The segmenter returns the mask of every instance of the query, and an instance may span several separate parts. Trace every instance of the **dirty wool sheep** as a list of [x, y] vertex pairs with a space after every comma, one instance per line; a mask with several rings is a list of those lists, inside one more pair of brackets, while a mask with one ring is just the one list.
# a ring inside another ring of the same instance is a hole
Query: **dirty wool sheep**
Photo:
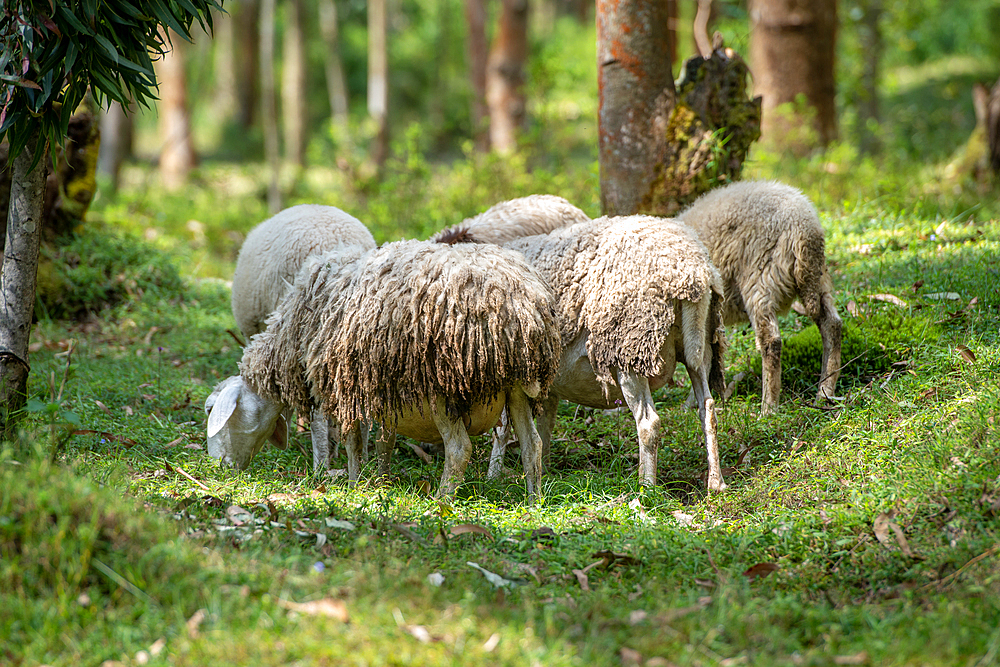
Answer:
[[[264, 402], [304, 409], [317, 408], [340, 423], [348, 456], [348, 478], [357, 480], [361, 468], [359, 423], [377, 419], [391, 431], [428, 442], [444, 442], [445, 462], [440, 493], [452, 493], [461, 481], [471, 453], [470, 435], [490, 430], [506, 405], [519, 440], [528, 445], [521, 451], [529, 498], [538, 494], [541, 471], [541, 442], [531, 417], [531, 402], [544, 396], [556, 372], [561, 348], [555, 313], [555, 296], [545, 280], [515, 252], [488, 245], [447, 245], [418, 241], [399, 241], [364, 254], [337, 252], [309, 259], [291, 291], [268, 322], [267, 330], [253, 338], [240, 364], [242, 378]], [[394, 434], [377, 442], [379, 472], [387, 474]]]
[[535, 194], [498, 203], [485, 211], [458, 224], [440, 231], [430, 239], [435, 242], [454, 244], [470, 242], [500, 244], [522, 237], [547, 233], [553, 230], [580, 222], [588, 221], [589, 217], [584, 212], [561, 197], [553, 195]]
[[[289, 290], [296, 275], [308, 257], [347, 246], [359, 248], [366, 251], [377, 246], [368, 228], [357, 219], [336, 207], [317, 205], [297, 205], [284, 210], [256, 226], [247, 236], [240, 250], [233, 279], [231, 305], [233, 314], [240, 330], [246, 339], [264, 330], [266, 318], [275, 310]], [[320, 413], [310, 415], [314, 470], [320, 471], [328, 465], [330, 449], [330, 430], [326, 418]], [[222, 400], [220, 408], [234, 411], [246, 388], [236, 375], [216, 386], [205, 405], [206, 415]], [[257, 445], [254, 427], [255, 421], [248, 425], [239, 424], [238, 417], [208, 441], [210, 453], [232, 448], [219, 443], [220, 439], [251, 437]], [[287, 438], [285, 417], [281, 415], [269, 440], [283, 448]], [[238, 451], [254, 451], [253, 445], [234, 447]]]
[[777, 316], [786, 313], [797, 298], [803, 312], [817, 323], [824, 348], [816, 400], [832, 399], [840, 371], [842, 323], [835, 306], [832, 281], [826, 265], [824, 232], [813, 204], [796, 188], [777, 182], [752, 181], [735, 183], [706, 193], [677, 217], [695, 231], [707, 248], [725, 286], [723, 317], [725, 325], [749, 321], [755, 331], [757, 347], [762, 354], [763, 366], [762, 412], [769, 413], [777, 408], [781, 385], [781, 342]]
[[[722, 491], [725, 487], [719, 460], [713, 393], [723, 390], [722, 357], [725, 341], [721, 320], [722, 285], [704, 247], [687, 228], [672, 221], [642, 215], [601, 219], [510, 242], [505, 247], [519, 251], [547, 278], [557, 294], [559, 322], [564, 345], [559, 370], [551, 387], [539, 423], [544, 452], [548, 448], [559, 399], [605, 410], [624, 402], [634, 415], [639, 439], [639, 474], [642, 484], [655, 485], [661, 424], [651, 394], [671, 379], [677, 362], [684, 363], [695, 390], [707, 453], [709, 491]], [[491, 459], [490, 476], [500, 472], [504, 440], [497, 439]]]

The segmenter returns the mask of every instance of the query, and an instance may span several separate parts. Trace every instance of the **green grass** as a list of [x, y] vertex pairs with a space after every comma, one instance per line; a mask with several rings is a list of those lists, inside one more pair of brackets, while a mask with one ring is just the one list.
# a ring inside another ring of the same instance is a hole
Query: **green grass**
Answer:
[[[834, 409], [811, 405], [818, 373], [818, 338], [809, 320], [791, 314], [780, 320], [786, 355], [780, 411], [760, 418], [759, 358], [746, 328], [730, 329], [726, 378], [745, 375], [719, 413], [719, 438], [729, 491], [711, 498], [705, 493], [705, 457], [697, 417], [685, 408], [687, 376], [655, 396], [664, 431], [657, 487], [638, 486], [634, 423], [629, 415], [561, 405], [542, 501], [527, 507], [515, 451], [508, 455], [509, 477], [486, 481], [488, 443], [481, 437], [458, 497], [443, 503], [434, 497], [443, 462], [425, 463], [405, 446], [396, 448], [391, 481], [383, 486], [313, 476], [307, 434], [296, 434], [288, 451], [267, 448], [244, 473], [220, 468], [205, 454], [204, 400], [218, 380], [234, 372], [242, 351], [233, 339], [227, 280], [244, 234], [265, 217], [266, 178], [259, 166], [205, 162], [183, 193], [165, 195], [148, 167], [130, 166], [118, 198], [96, 200], [85, 233], [126, 230], [170, 257], [185, 286], [108, 300], [80, 322], [43, 318], [32, 330], [30, 406], [21, 436], [0, 446], [0, 663], [16, 665], [139, 664], [207, 665], [478, 665], [991, 665], [1000, 661], [1000, 232], [997, 186], [943, 177], [945, 159], [971, 129], [971, 108], [949, 106], [922, 77], [899, 70], [887, 91], [887, 137], [914, 137], [914, 146], [894, 138], [885, 158], [862, 157], [847, 143], [798, 160], [754, 151], [744, 176], [781, 179], [803, 189], [816, 203], [827, 231], [827, 253], [845, 326], [845, 365]], [[308, 201], [338, 205], [370, 224], [378, 241], [428, 234], [505, 198], [536, 192], [560, 193], [594, 216], [599, 210], [594, 133], [575, 122], [564, 79], [539, 70], [535, 84], [555, 95], [532, 144], [515, 159], [467, 156], [447, 165], [424, 157], [428, 140], [417, 126], [402, 138], [381, 182], [353, 161], [285, 177], [288, 205]], [[350, 620], [288, 609], [290, 604], [331, 599], [342, 602]], [[469, 562], [515, 582], [499, 589]], [[763, 563], [778, 569], [752, 581], [744, 572]], [[166, 258], [143, 250], [135, 255], [161, 269]], [[910, 112], [930, 104], [938, 124]]]
[[[219, 468], [205, 455], [202, 404], [215, 381], [233, 370], [241, 352], [229, 335], [228, 291], [216, 281], [191, 281], [183, 300], [130, 302], [108, 309], [84, 326], [44, 319], [34, 328], [31, 384], [34, 401], [24, 438], [8, 445], [0, 460], [0, 626], [5, 660], [14, 665], [134, 662], [161, 638], [166, 642], [151, 664], [618, 664], [635, 650], [647, 664], [781, 664], [829, 664], [850, 659], [870, 664], [993, 664], [1000, 648], [1000, 439], [998, 435], [1000, 356], [1000, 230], [992, 220], [945, 224], [899, 212], [825, 213], [838, 300], [856, 349], [881, 353], [879, 364], [850, 359], [838, 391], [845, 399], [832, 411], [812, 407], [816, 343], [804, 319], [791, 315], [782, 320], [783, 335], [806, 361], [786, 364], [782, 408], [776, 416], [759, 418], [758, 358], [746, 330], [733, 329], [727, 375], [748, 374], [718, 416], [729, 491], [713, 498], [704, 492], [705, 459], [696, 417], [683, 408], [686, 381], [657, 395], [665, 432], [657, 488], [638, 487], [632, 417], [561, 405], [552, 465], [539, 505], [526, 507], [516, 454], [508, 455], [513, 476], [486, 482], [487, 443], [480, 438], [465, 484], [450, 503], [434, 499], [442, 462], [424, 463], [403, 446], [396, 450], [391, 483], [380, 487], [313, 477], [304, 433], [287, 452], [267, 448], [244, 473]], [[288, 610], [280, 605], [329, 598], [344, 601], [350, 622]], [[891, 530], [880, 544], [873, 525], [880, 514], [892, 512], [913, 556], [905, 555]], [[586, 570], [587, 591], [577, 575], [609, 551], [630, 557]], [[517, 582], [498, 590], [469, 561]], [[743, 572], [762, 562], [778, 566], [773, 575], [750, 581]], [[235, 525], [233, 504], [255, 515], [250, 524]], [[186, 622], [203, 608], [204, 618], [192, 634]], [[489, 533], [449, 534], [469, 523]], [[896, 295], [906, 307], [869, 297]], [[445, 577], [438, 588], [426, 580], [434, 572]], [[930, 298], [951, 291], [958, 299]]]

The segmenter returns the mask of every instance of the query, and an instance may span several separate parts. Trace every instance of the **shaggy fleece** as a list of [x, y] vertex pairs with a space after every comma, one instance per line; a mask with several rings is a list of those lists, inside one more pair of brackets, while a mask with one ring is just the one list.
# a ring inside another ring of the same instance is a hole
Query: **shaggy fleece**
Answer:
[[558, 367], [561, 344], [554, 311], [555, 296], [542, 277], [516, 253], [491, 245], [446, 245], [423, 241], [398, 241], [364, 254], [349, 250], [312, 258], [302, 269], [291, 292], [272, 317], [265, 332], [254, 337], [245, 352], [240, 368], [244, 378], [254, 390], [303, 410], [318, 403], [325, 413], [344, 424], [367, 417], [392, 424], [403, 407], [422, 409], [434, 396], [444, 396], [450, 414], [463, 414], [471, 405], [491, 399], [519, 382], [526, 386], [539, 382], [543, 397]]
[[560, 196], [536, 194], [499, 203], [480, 214], [439, 232], [432, 237], [432, 241], [443, 243], [485, 243], [502, 244], [517, 238], [544, 233], [590, 219], [584, 212]]
[[[707, 250], [688, 229], [670, 220], [648, 216], [628, 216], [599, 219], [557, 230], [547, 235], [515, 240], [504, 246], [521, 252], [550, 281], [559, 298], [558, 308], [561, 333], [567, 345], [583, 330], [589, 331], [587, 347], [588, 356], [599, 380], [606, 385], [615, 382], [614, 368], [627, 369], [648, 378], [664, 373], [660, 351], [670, 336], [679, 311], [679, 301], [699, 302], [703, 298], [713, 298], [710, 332], [716, 358], [721, 359], [724, 336], [721, 326], [721, 282], [708, 257]], [[721, 377], [721, 365], [716, 371]]]

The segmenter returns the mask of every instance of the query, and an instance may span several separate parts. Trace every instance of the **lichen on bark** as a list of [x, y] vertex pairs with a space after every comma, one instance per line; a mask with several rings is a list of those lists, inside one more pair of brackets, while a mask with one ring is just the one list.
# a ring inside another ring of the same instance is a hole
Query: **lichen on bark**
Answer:
[[650, 185], [640, 201], [640, 212], [664, 216], [674, 215], [702, 194], [718, 184], [739, 180], [750, 145], [760, 137], [761, 98], [750, 99], [747, 94], [748, 69], [742, 58], [731, 49], [725, 48], [717, 35], [711, 56], [707, 59], [697, 55], [685, 61], [676, 85], [676, 102], [660, 135], [660, 156]]

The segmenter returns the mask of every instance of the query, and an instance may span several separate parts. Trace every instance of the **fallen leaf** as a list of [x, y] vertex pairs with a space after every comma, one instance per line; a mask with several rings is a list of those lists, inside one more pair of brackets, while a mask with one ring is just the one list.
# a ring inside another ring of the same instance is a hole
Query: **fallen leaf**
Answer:
[[911, 287], [911, 288], [914, 292], [918, 291], [924, 284], [924, 281], [921, 279], [916, 280]]
[[866, 651], [862, 651], [853, 655], [834, 656], [833, 659], [834, 664], [839, 665], [862, 665], [869, 662], [869, 656]]
[[254, 515], [245, 509], [239, 506], [231, 505], [226, 508], [225, 513], [226, 516], [234, 525], [239, 526], [247, 524], [252, 524], [254, 521]]
[[427, 575], [427, 580], [429, 584], [436, 587], [440, 587], [443, 583], [445, 579], [443, 575], [439, 572], [435, 572]]
[[759, 563], [743, 571], [743, 576], [748, 578], [748, 580], [753, 581], [759, 578], [764, 578], [773, 572], [779, 570], [780, 566], [774, 563]]
[[184, 441], [184, 436], [181, 436], [163, 445], [163, 448], [166, 449], [171, 448], [179, 444]]
[[395, 530], [412, 541], [420, 544], [424, 546], [429, 546], [428, 542], [423, 538], [407, 527], [400, 524], [391, 524], [391, 528]]
[[485, 652], [489, 653], [496, 649], [499, 643], [501, 638], [499, 633], [493, 633], [488, 640], [484, 643], [482, 647]]
[[334, 519], [333, 517], [326, 517], [325, 524], [327, 527], [350, 531], [355, 530], [355, 526], [352, 522]]
[[434, 638], [426, 627], [421, 625], [402, 625], [402, 629], [422, 643], [429, 643], [433, 641], [439, 641]]
[[918, 396], [918, 400], [924, 401], [937, 395], [937, 388], [930, 388], [921, 392]]
[[641, 667], [643, 662], [641, 653], [633, 649], [626, 647], [622, 647], [620, 650], [620, 656], [622, 667]]
[[640, 560], [630, 555], [611, 551], [600, 551], [593, 554], [593, 557], [602, 559], [605, 569], [615, 565], [637, 565], [642, 564]]
[[467, 534], [478, 534], [486, 536], [492, 539], [494, 536], [490, 530], [482, 526], [474, 524], [460, 524], [450, 528], [448, 535], [449, 538], [454, 538], [460, 535]]
[[489, 571], [474, 562], [467, 562], [466, 565], [480, 571], [485, 576], [488, 581], [496, 587], [514, 586], [515, 582], [507, 579], [495, 573]]
[[583, 591], [590, 591], [589, 582], [588, 576], [585, 571], [579, 569], [575, 569], [571, 571], [575, 576], [580, 586]]
[[665, 658], [661, 656], [653, 656], [644, 662], [644, 667], [676, 667], [674, 663]]
[[695, 578], [694, 581], [699, 586], [710, 589], [714, 589], [717, 585], [715, 581], [705, 579]]
[[925, 294], [924, 298], [935, 300], [960, 300], [961, 298], [960, 294], [953, 292], [936, 292], [938, 293]]
[[342, 600], [330, 598], [326, 598], [319, 600], [302, 603], [297, 603], [293, 601], [279, 598], [276, 603], [283, 608], [305, 615], [314, 616], [326, 616], [347, 623], [349, 619], [346, 603]]
[[852, 300], [847, 303], [847, 309], [851, 316], [856, 318], [860, 316], [860, 311], [855, 301]]
[[695, 523], [695, 518], [693, 515], [685, 513], [680, 510], [676, 510], [670, 514], [681, 526], [690, 527], [700, 526], [700, 524]]
[[425, 480], [421, 480], [417, 485], [417, 492], [422, 495], [429, 495], [431, 490], [431, 485], [429, 481]]
[[885, 302], [903, 308], [907, 308], [908, 304], [900, 298], [890, 294], [877, 294], [869, 296], [869, 299]]
[[186, 626], [189, 637], [193, 639], [199, 637], [199, 627], [205, 619], [207, 614], [207, 610], [203, 608], [196, 611], [186, 622]]
[[646, 611], [642, 610], [635, 610], [630, 613], [629, 618], [629, 624], [633, 626], [636, 625], [646, 619], [648, 615]]
[[166, 646], [166, 639], [161, 637], [149, 647], [148, 651], [152, 657], [156, 657], [160, 655], [163, 651]]
[[433, 460], [431, 456], [422, 448], [415, 444], [410, 442], [404, 443], [423, 461], [428, 464], [433, 464]]
[[964, 345], [960, 344], [956, 346], [956, 348], [961, 356], [966, 362], [970, 364], [974, 364], [976, 360], [976, 356], [971, 349]]
[[100, 410], [109, 416], [111, 416], [111, 412], [109, 408], [105, 404], [99, 400], [94, 399], [94, 402]]
[[889, 537], [889, 525], [896, 514], [894, 510], [889, 513], [880, 513], [875, 519], [873, 525], [873, 531], [877, 540], [885, 547], [890, 548], [892, 543]]

